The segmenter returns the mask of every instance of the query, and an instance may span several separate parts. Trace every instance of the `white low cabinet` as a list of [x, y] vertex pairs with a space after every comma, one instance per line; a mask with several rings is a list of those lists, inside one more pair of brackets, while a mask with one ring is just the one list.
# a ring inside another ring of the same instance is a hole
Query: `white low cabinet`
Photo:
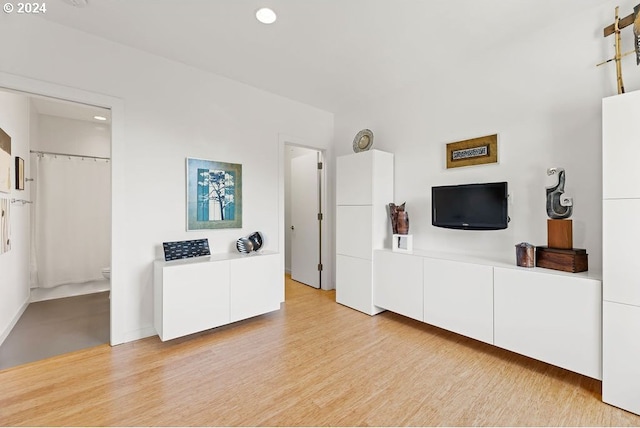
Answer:
[[493, 344], [493, 270], [491, 266], [456, 261], [424, 258], [424, 322], [488, 343]]
[[602, 379], [601, 340], [602, 331], [601, 298], [601, 284], [599, 280], [573, 274], [558, 274], [536, 270], [494, 267], [494, 313], [495, 345], [596, 379]]
[[373, 257], [373, 275], [374, 305], [420, 321], [424, 321], [423, 300], [424, 293], [423, 280], [423, 258], [386, 251], [375, 251]]
[[279, 309], [284, 295], [284, 278], [280, 271], [280, 257], [278, 253], [267, 251], [250, 255], [234, 254], [218, 254], [207, 257], [169, 261], [154, 261], [154, 325], [159, 336], [164, 341], [202, 331]]
[[[540, 268], [522, 268], [510, 263], [475, 257], [417, 250], [410, 254], [375, 249], [373, 257], [374, 303], [380, 307], [419, 320], [422, 313], [424, 322], [451, 331], [597, 379], [602, 379], [602, 281], [597, 273], [587, 272], [575, 274]], [[640, 341], [634, 339], [633, 333], [640, 330], [640, 310], [634, 312], [619, 304], [622, 309], [610, 309], [608, 318], [610, 326], [608, 349], [612, 363], [609, 372], [611, 390], [605, 389], [614, 403], [623, 389], [616, 390], [613, 385], [622, 385], [633, 392], [636, 402], [640, 403], [640, 365], [632, 365], [630, 361], [640, 361]], [[631, 373], [627, 367], [628, 378], [625, 384], [625, 371], [615, 369], [617, 362], [636, 369]], [[628, 333], [619, 333], [623, 325], [629, 325]]]

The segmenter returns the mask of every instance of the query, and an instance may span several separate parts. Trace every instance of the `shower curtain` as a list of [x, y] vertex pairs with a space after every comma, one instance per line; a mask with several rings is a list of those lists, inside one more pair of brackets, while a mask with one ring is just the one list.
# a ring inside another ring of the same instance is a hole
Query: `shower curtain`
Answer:
[[35, 158], [35, 198], [33, 206], [34, 212], [32, 219], [32, 286], [49, 288], [64, 284], [79, 283], [103, 279], [101, 269], [110, 266], [111, 239], [110, 165], [108, 161], [70, 156], [38, 154]]

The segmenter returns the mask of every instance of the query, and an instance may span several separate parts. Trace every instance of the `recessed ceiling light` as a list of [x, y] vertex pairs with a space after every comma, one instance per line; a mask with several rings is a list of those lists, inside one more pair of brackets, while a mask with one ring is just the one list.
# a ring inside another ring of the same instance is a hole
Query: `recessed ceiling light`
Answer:
[[101, 121], [106, 121], [107, 119], [106, 117], [102, 116], [94, 116], [94, 119]]
[[276, 21], [277, 17], [275, 12], [272, 9], [268, 8], [260, 8], [256, 13], [256, 18], [262, 23], [266, 24], [270, 24]]

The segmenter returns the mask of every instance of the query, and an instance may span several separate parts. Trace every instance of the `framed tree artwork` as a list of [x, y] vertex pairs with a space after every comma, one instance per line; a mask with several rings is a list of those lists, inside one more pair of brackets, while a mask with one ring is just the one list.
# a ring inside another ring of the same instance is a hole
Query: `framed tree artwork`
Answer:
[[186, 158], [187, 230], [238, 228], [242, 228], [242, 165], [200, 159]]

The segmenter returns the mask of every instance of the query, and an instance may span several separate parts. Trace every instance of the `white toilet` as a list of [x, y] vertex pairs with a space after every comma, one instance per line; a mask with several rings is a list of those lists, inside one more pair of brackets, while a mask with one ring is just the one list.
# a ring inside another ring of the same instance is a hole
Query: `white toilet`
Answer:
[[106, 267], [101, 270], [101, 272], [104, 278], [109, 279], [110, 279], [110, 267]]

